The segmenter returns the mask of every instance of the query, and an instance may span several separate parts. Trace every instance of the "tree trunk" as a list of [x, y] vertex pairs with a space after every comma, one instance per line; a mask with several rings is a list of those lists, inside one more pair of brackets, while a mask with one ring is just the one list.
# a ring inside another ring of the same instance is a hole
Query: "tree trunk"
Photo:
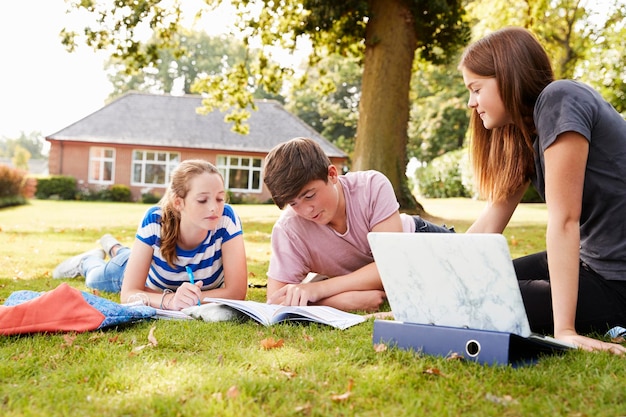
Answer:
[[401, 0], [370, 0], [370, 17], [366, 29], [364, 67], [362, 81], [362, 96], [360, 101], [355, 150], [353, 158], [353, 166], [355, 170], [375, 169], [385, 174], [391, 182], [401, 207], [403, 211], [421, 213], [423, 209], [410, 192], [405, 171], [407, 162], [406, 150], [408, 137], [407, 133], [409, 116], [409, 94], [412, 66], [417, 44], [412, 15]]

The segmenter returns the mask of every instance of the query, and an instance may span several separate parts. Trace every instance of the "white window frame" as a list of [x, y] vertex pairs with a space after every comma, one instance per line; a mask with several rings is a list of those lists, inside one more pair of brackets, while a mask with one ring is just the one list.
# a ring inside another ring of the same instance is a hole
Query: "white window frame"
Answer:
[[[230, 191], [248, 193], [261, 193], [263, 185], [262, 179], [263, 157], [243, 155], [216, 155], [217, 167], [224, 178], [225, 188]], [[239, 170], [248, 171], [248, 183], [247, 188], [235, 188], [230, 186], [230, 172], [233, 170]], [[259, 183], [255, 186], [254, 182], [255, 178], [255, 173]], [[259, 161], [259, 162], [255, 167], [255, 161]], [[245, 163], [247, 159], [247, 166]]]
[[[116, 152], [115, 148], [94, 146], [89, 148], [88, 178], [88, 184], [109, 185], [114, 184], [115, 178], [115, 158]], [[104, 180], [106, 164], [110, 164], [111, 171], [109, 180]], [[97, 165], [98, 170], [97, 179], [94, 175], [93, 164]], [[105, 155], [107, 151], [111, 151], [111, 156], [109, 157]]]
[[[181, 163], [181, 156], [180, 152], [174, 152], [158, 150], [142, 149], [133, 149], [132, 154], [130, 181], [132, 186], [151, 187], [166, 187], [169, 183], [171, 172]], [[151, 165], [163, 166], [164, 174], [163, 182], [155, 183], [146, 182], [146, 169]], [[135, 168], [140, 167], [140, 180], [136, 182], [135, 175]], [[153, 155], [153, 159], [148, 159], [148, 155]]]

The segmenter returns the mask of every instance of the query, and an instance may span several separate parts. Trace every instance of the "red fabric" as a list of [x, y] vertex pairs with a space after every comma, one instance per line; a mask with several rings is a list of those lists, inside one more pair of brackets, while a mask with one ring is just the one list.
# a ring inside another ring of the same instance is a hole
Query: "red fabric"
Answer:
[[96, 329], [105, 319], [104, 315], [85, 301], [80, 291], [70, 286], [66, 283], [62, 283], [55, 289], [45, 293], [38, 297], [15, 306], [0, 306], [0, 335], [6, 335], [23, 334], [37, 332], [47, 332], [70, 331], [82, 332]]

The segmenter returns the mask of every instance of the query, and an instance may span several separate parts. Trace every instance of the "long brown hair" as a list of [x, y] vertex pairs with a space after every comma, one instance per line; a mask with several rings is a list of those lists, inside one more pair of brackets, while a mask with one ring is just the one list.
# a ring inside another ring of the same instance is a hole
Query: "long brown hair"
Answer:
[[180, 213], [175, 206], [176, 197], [183, 199], [187, 196], [190, 188], [189, 184], [191, 179], [204, 173], [216, 174], [223, 178], [218, 169], [212, 164], [206, 161], [198, 159], [182, 161], [172, 172], [170, 183], [162, 199], [160, 200], [159, 205], [162, 211], [161, 226], [161, 244], [160, 248], [161, 254], [170, 266], [173, 266], [177, 258], [176, 251], [176, 247], [180, 233]]
[[546, 52], [537, 39], [530, 31], [519, 27], [508, 27], [495, 32], [470, 45], [463, 53], [459, 66], [483, 77], [495, 77], [501, 98], [506, 110], [514, 123], [489, 130], [484, 127], [477, 112], [472, 112], [470, 122], [470, 154], [479, 192], [493, 201], [501, 201], [527, 182], [535, 172], [533, 144], [535, 129], [533, 118], [533, 111], [538, 95], [554, 78], [550, 60]]

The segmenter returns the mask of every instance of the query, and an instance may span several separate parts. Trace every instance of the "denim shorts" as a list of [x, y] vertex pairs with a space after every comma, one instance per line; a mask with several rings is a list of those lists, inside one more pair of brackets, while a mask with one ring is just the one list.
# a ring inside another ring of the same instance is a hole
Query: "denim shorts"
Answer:
[[430, 222], [423, 219], [419, 216], [413, 216], [415, 223], [416, 228], [415, 231], [417, 233], [455, 233], [454, 227], [448, 228], [445, 224], [441, 226], [436, 225]]

